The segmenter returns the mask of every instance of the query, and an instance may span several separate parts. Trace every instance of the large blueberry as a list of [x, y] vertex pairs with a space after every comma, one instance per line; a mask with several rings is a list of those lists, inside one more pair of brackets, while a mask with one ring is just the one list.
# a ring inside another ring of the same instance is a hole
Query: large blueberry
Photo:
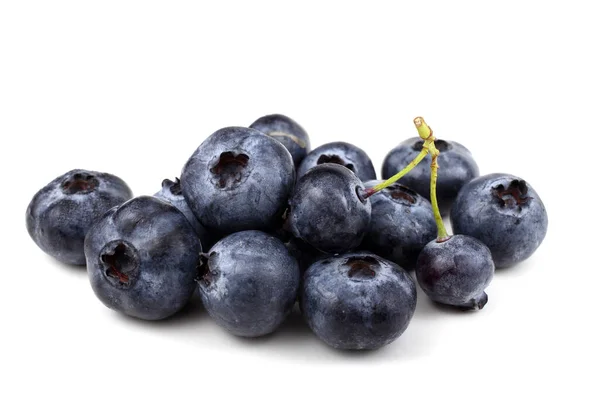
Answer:
[[213, 246], [201, 265], [198, 283], [203, 303], [207, 311], [216, 322], [234, 335], [249, 337], [256, 337], [271, 333], [282, 323], [293, 307], [299, 286], [300, 274], [298, 264], [280, 240], [263, 232], [253, 230], [235, 233], [222, 239]]
[[328, 164], [315, 166], [298, 180], [291, 197], [288, 218], [290, 229], [295, 236], [307, 242], [321, 251], [332, 253], [339, 253], [347, 251], [358, 246], [361, 242], [368, 229], [371, 215], [371, 202], [367, 199], [363, 199], [361, 194], [364, 190], [364, 185], [350, 170], [337, 164]]
[[301, 309], [308, 324], [315, 334], [326, 343], [336, 348], [356, 350], [363, 349], [377, 349], [392, 342], [402, 334], [408, 326], [416, 308], [416, 285], [408, 273], [392, 262], [368, 252], [356, 252], [333, 257], [318, 261], [312, 265], [305, 274], [301, 297]]
[[295, 171], [291, 155], [280, 142], [254, 129], [239, 127], [230, 127], [218, 130], [202, 143], [184, 166], [181, 178], [181, 185], [185, 199], [196, 216], [205, 227], [223, 233], [254, 229], [266, 230], [274, 228], [280, 220], [295, 179]]
[[[396, 183], [370, 197], [372, 210], [370, 226], [363, 242], [365, 247], [384, 258], [392, 261], [407, 269], [413, 269], [419, 254], [425, 245], [436, 238], [437, 228], [431, 204], [426, 199], [407, 187]], [[383, 181], [370, 181], [365, 183], [365, 188], [371, 188]]]
[[309, 244], [301, 239], [291, 236], [288, 240], [284, 242], [286, 247], [290, 253], [297, 261], [302, 275], [314, 262], [320, 259], [330, 257], [330, 254], [319, 251]]
[[478, 239], [488, 246], [491, 251], [496, 267], [500, 268], [509, 266], [524, 260], [533, 254], [545, 237], [548, 225], [547, 213], [543, 203], [536, 191], [525, 181], [513, 175], [496, 173], [478, 177], [463, 187], [459, 193], [450, 215], [453, 232], [472, 236]]
[[180, 211], [182, 212], [200, 239], [203, 247], [208, 248], [212, 240], [207, 230], [202, 225], [189, 207], [183, 195], [181, 187], [180, 181], [177, 177], [174, 182], [168, 179], [163, 180], [161, 190], [154, 195], [155, 197], [168, 202], [174, 206]]
[[344, 142], [331, 142], [318, 147], [311, 151], [304, 159], [298, 168], [297, 173], [298, 177], [303, 176], [309, 170], [315, 166], [327, 163], [333, 163], [341, 165], [353, 172], [361, 181], [376, 180], [376, 173], [372, 163], [369, 157], [363, 150], [352, 144]]
[[482, 309], [488, 301], [488, 297], [484, 290], [491, 282], [494, 272], [494, 264], [489, 250], [483, 243], [476, 239], [465, 235], [455, 235], [442, 242], [435, 240], [427, 244], [419, 256], [415, 270], [418, 283], [426, 294], [433, 300], [439, 303], [450, 305], [465, 309]]
[[278, 114], [274, 114], [261, 117], [249, 126], [252, 128], [258, 130], [282, 143], [291, 154], [295, 165], [297, 167], [310, 150], [310, 142], [309, 137], [305, 130], [296, 122], [290, 118], [286, 116]]
[[84, 238], [89, 229], [107, 210], [124, 202], [132, 197], [132, 192], [125, 182], [119, 178], [110, 174], [80, 169], [75, 169], [58, 177], [37, 192], [29, 204], [26, 214], [26, 226], [31, 237], [38, 246], [45, 252], [60, 261], [68, 264], [85, 265], [84, 244]]
[[140, 196], [112, 209], [103, 216], [101, 220], [90, 229], [85, 240], [85, 251], [89, 279], [96, 296], [108, 307], [134, 317], [149, 320], [159, 320], [170, 316], [180, 310], [188, 302], [196, 287], [195, 279], [202, 249], [195, 232], [182, 213], [169, 203], [151, 196]]
[[[438, 159], [439, 167], [437, 185], [437, 197], [440, 210], [443, 215], [447, 215], [461, 187], [479, 175], [479, 169], [468, 149], [456, 142], [440, 140], [435, 141], [436, 148], [440, 151]], [[388, 153], [384, 160], [382, 171], [382, 179], [387, 179], [396, 174], [412, 161], [421, 152], [424, 141], [419, 136], [404, 141]], [[400, 183], [411, 188], [430, 201], [430, 171], [431, 155], [428, 156], [410, 172], [401, 179]]]

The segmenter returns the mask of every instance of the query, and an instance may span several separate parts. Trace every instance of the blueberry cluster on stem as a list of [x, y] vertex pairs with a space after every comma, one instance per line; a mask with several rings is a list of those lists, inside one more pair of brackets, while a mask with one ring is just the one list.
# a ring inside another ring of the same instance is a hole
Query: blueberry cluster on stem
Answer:
[[431, 202], [438, 230], [438, 236], [437, 241], [442, 242], [448, 240], [449, 238], [442, 219], [438, 204], [436, 191], [437, 177], [437, 171], [439, 167], [437, 160], [440, 153], [435, 144], [435, 138], [431, 129], [422, 117], [416, 117], [413, 121], [420, 137], [424, 140], [423, 147], [421, 151], [406, 167], [390, 178], [372, 188], [366, 189], [363, 195], [365, 199], [395, 183], [415, 167], [430, 153], [432, 157], [431, 168], [430, 191]]

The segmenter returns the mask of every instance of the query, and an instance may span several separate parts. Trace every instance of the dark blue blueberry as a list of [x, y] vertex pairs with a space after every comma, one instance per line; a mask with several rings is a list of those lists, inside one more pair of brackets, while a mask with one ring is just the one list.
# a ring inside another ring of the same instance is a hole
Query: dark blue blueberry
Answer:
[[455, 235], [442, 242], [435, 240], [426, 245], [418, 258], [416, 268], [416, 276], [419, 284], [425, 293], [436, 302], [454, 306], [465, 309], [482, 309], [488, 301], [488, 297], [484, 290], [491, 282], [494, 272], [494, 264], [489, 250], [483, 243], [476, 239], [465, 235]]
[[537, 193], [527, 182], [513, 175], [496, 173], [479, 177], [466, 185], [462, 188], [451, 211], [451, 223], [454, 232], [475, 237], [489, 247], [497, 269], [507, 267], [526, 259], [532, 255], [542, 242], [546, 234], [548, 225], [548, 219], [545, 207]]
[[[382, 257], [392, 261], [406, 269], [413, 269], [419, 254], [425, 245], [436, 238], [437, 228], [431, 204], [428, 200], [406, 187], [396, 183], [369, 198], [372, 207], [370, 227], [363, 242], [363, 246]], [[365, 188], [371, 188], [383, 181], [370, 181], [365, 183]]]
[[298, 168], [297, 172], [298, 178], [307, 173], [307, 171], [316, 166], [326, 163], [332, 163], [341, 165], [347, 168], [351, 171], [362, 181], [372, 180], [376, 179], [376, 172], [370, 159], [364, 151], [356, 146], [345, 142], [334, 142], [325, 144], [314, 149], [307, 155]]
[[[447, 215], [461, 187], [479, 175], [479, 169], [468, 149], [456, 142], [440, 140], [434, 141], [440, 153], [438, 160], [439, 167], [437, 185], [437, 197], [441, 215]], [[384, 160], [382, 171], [383, 179], [387, 179], [396, 174], [412, 161], [421, 152], [424, 141], [419, 136], [404, 141], [389, 152]], [[401, 179], [400, 183], [414, 190], [430, 201], [430, 171], [431, 156], [427, 155], [425, 159], [410, 172]]]
[[324, 259], [313, 264], [305, 274], [301, 297], [301, 308], [308, 325], [318, 337], [331, 346], [340, 349], [377, 349], [394, 341], [405, 331], [415, 311], [417, 296], [415, 283], [407, 272], [392, 262], [368, 252], [357, 252]]
[[219, 130], [206, 139], [193, 154], [184, 167], [181, 178], [181, 185], [185, 199], [196, 216], [205, 227], [223, 234], [237, 231], [255, 229], [265, 230], [274, 229], [279, 222], [295, 180], [295, 171], [291, 155], [281, 143], [253, 129], [240, 127], [230, 127]]
[[180, 180], [176, 178], [175, 182], [168, 179], [163, 180], [162, 185], [162, 189], [153, 196], [168, 202], [174, 206], [180, 211], [182, 212], [200, 239], [203, 247], [206, 248], [213, 243], [208, 231], [202, 225], [189, 207], [183, 195], [181, 188]]
[[322, 258], [330, 257], [330, 254], [322, 252], [316, 249], [309, 244], [302, 240], [292, 236], [285, 243], [286, 247], [290, 253], [297, 261], [302, 275], [314, 262]]
[[131, 316], [148, 320], [158, 320], [171, 316], [187, 304], [196, 287], [195, 279], [202, 249], [195, 232], [182, 213], [169, 203], [151, 196], [140, 196], [110, 210], [90, 230], [85, 240], [85, 251], [89, 279], [96, 295], [107, 307]]
[[261, 117], [249, 127], [258, 130], [282, 143], [291, 154], [295, 165], [297, 167], [310, 150], [310, 143], [308, 135], [304, 129], [296, 122], [290, 118], [286, 116], [278, 114], [274, 114]]
[[207, 257], [203, 257], [198, 284], [203, 303], [207, 311], [216, 322], [234, 335], [248, 337], [257, 337], [271, 333], [282, 323], [293, 307], [299, 286], [300, 274], [298, 264], [279, 239], [259, 231], [243, 231], [228, 236], [219, 241], [210, 251]]
[[322, 164], [313, 168], [298, 180], [290, 200], [290, 207], [288, 215], [288, 223], [293, 234], [321, 251], [332, 253], [339, 253], [347, 251], [359, 245], [368, 229], [371, 215], [371, 205], [370, 201], [363, 199], [361, 194], [364, 190], [363, 183], [348, 169], [337, 164]]
[[78, 169], [68, 172], [52, 181], [35, 194], [28, 207], [26, 214], [26, 223], [29, 234], [36, 244], [45, 252], [60, 261], [68, 264], [85, 265], [84, 244], [84, 238], [89, 229], [107, 210], [124, 202], [132, 197], [132, 192], [123, 180], [113, 175], [94, 171]]

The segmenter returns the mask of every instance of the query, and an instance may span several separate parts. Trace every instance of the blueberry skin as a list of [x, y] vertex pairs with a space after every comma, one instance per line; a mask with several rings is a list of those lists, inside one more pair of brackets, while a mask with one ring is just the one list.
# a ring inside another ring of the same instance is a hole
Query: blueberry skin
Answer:
[[295, 165], [297, 167], [310, 150], [310, 142], [309, 137], [305, 130], [295, 121], [284, 115], [278, 114], [274, 114], [261, 117], [249, 126], [252, 128], [258, 130], [282, 143], [291, 154]]
[[297, 263], [280, 240], [260, 231], [251, 230], [235, 233], [222, 239], [210, 250], [201, 267], [201, 273], [198, 285], [204, 306], [212, 318], [221, 326], [234, 335], [246, 337], [257, 337], [271, 333], [282, 323], [291, 310], [295, 302], [300, 280], [300, 271]]
[[341, 253], [358, 246], [361, 242], [369, 227], [371, 215], [371, 201], [361, 199], [358, 194], [364, 191], [364, 185], [350, 170], [337, 164], [322, 164], [313, 168], [298, 180], [289, 202], [290, 206], [288, 216], [288, 221], [293, 234], [319, 250], [330, 253]]
[[297, 169], [298, 178], [306, 174], [308, 170], [318, 165], [326, 163], [334, 163], [344, 166], [354, 173], [361, 181], [376, 180], [376, 172], [370, 159], [364, 151], [356, 146], [345, 142], [331, 142], [318, 147], [311, 151], [305, 158]]
[[461, 235], [455, 235], [442, 242], [433, 241], [427, 244], [419, 256], [415, 270], [418, 283], [423, 290], [433, 301], [465, 309], [482, 309], [488, 301], [488, 297], [484, 290], [491, 282], [494, 272], [494, 265], [490, 251], [482, 242], [469, 236]]
[[64, 263], [78, 265], [85, 265], [84, 244], [84, 238], [89, 229], [107, 210], [128, 200], [132, 197], [132, 192], [125, 182], [119, 178], [110, 174], [80, 169], [74, 169], [56, 178], [35, 194], [26, 211], [26, 224], [29, 234], [36, 244], [45, 252], [59, 261]]
[[[402, 185], [396, 183], [369, 198], [371, 202], [371, 221], [363, 242], [363, 246], [380, 256], [392, 261], [407, 270], [414, 269], [418, 255], [425, 246], [437, 237], [437, 228], [432, 208], [429, 201], [412, 190]], [[371, 188], [384, 181], [369, 181], [365, 183], [365, 188]]]
[[186, 202], [203, 225], [210, 230], [214, 230], [222, 234], [251, 229], [269, 230], [274, 228], [280, 220], [295, 180], [295, 171], [291, 155], [282, 144], [254, 129], [239, 127], [227, 127], [219, 130], [206, 139], [194, 153], [183, 168], [181, 179], [181, 185]]
[[188, 221], [192, 226], [197, 235], [201, 241], [203, 247], [206, 248], [213, 243], [209, 233], [198, 220], [186, 202], [181, 189], [180, 179], [176, 178], [174, 182], [168, 179], [163, 180], [161, 190], [154, 195], [156, 197], [169, 203], [177, 208], [181, 212], [182, 212]]
[[491, 251], [496, 267], [503, 268], [513, 265], [530, 257], [540, 245], [545, 237], [548, 225], [548, 216], [543, 203], [536, 191], [525, 181], [513, 175], [508, 174], [494, 173], [477, 178], [463, 187], [459, 193], [450, 215], [453, 232], [472, 236], [478, 239], [488, 246]]
[[[296, 260], [298, 263], [300, 271], [300, 287], [302, 287], [305, 272], [306, 272], [311, 265], [317, 261], [331, 257], [331, 254], [320, 251], [314, 248], [314, 247], [300, 239], [296, 238], [292, 236], [285, 244], [286, 247], [290, 253]], [[297, 295], [300, 296], [300, 291]]]
[[184, 307], [194, 292], [196, 285], [195, 279], [202, 249], [195, 232], [182, 213], [169, 203], [151, 196], [140, 196], [112, 209], [104, 215], [100, 221], [91, 228], [85, 240], [85, 250], [89, 280], [96, 295], [107, 307], [133, 317], [148, 320], [159, 320], [169, 317]]
[[[440, 140], [438, 138], [435, 142], [437, 148], [440, 152], [438, 159], [439, 168], [438, 170], [437, 191], [438, 204], [442, 215], [447, 215], [461, 187], [479, 175], [479, 169], [469, 150], [462, 145], [456, 142]], [[417, 136], [406, 140], [390, 151], [385, 158], [382, 169], [382, 179], [387, 179], [394, 175], [405, 167], [420, 153], [424, 141]], [[415, 168], [401, 179], [400, 183], [414, 190], [430, 201], [430, 171], [431, 157], [429, 153]]]
[[292, 236], [285, 243], [284, 241], [286, 247], [290, 253], [297, 261], [301, 272], [301, 279], [302, 281], [302, 276], [307, 269], [316, 261], [323, 258], [327, 258], [331, 256], [329, 253], [325, 253], [318, 250], [311, 246], [311, 245], [300, 239]]
[[356, 252], [333, 257], [318, 261], [312, 265], [305, 274], [301, 297], [301, 308], [308, 325], [319, 338], [334, 348], [351, 350], [370, 349], [377, 349], [392, 342], [405, 331], [415, 311], [417, 296], [415, 283], [407, 272], [392, 262], [368, 252]]

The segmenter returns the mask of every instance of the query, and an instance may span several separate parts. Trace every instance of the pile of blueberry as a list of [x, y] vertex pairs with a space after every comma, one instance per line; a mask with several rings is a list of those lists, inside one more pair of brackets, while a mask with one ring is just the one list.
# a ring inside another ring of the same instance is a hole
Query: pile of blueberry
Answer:
[[[266, 335], [279, 328], [297, 301], [311, 331], [328, 344], [339, 349], [378, 349], [399, 337], [409, 324], [416, 307], [416, 283], [410, 272], [414, 269], [417, 283], [433, 301], [462, 309], [480, 310], [488, 302], [485, 291], [496, 269], [511, 266], [531, 256], [545, 237], [548, 222], [545, 207], [534, 189], [521, 178], [506, 174], [481, 175], [469, 151], [459, 143], [437, 139], [421, 118], [414, 119], [420, 136], [404, 141], [388, 153], [381, 172], [385, 181], [380, 181], [366, 152], [347, 142], [328, 143], [311, 151], [308, 134], [294, 120], [280, 114], [259, 118], [249, 127], [227, 127], [212, 134], [196, 149], [183, 168], [180, 179], [163, 181], [161, 190], [153, 196], [134, 197], [126, 182], [111, 174], [75, 169], [53, 180], [33, 196], [25, 216], [30, 237], [44, 251], [63, 263], [86, 265], [93, 292], [107, 307], [139, 319], [156, 320], [167, 318], [181, 310], [197, 290], [210, 317], [232, 334], [247, 337]], [[449, 214], [454, 236], [446, 234], [441, 216]], [[402, 185], [394, 181], [403, 176]]]

